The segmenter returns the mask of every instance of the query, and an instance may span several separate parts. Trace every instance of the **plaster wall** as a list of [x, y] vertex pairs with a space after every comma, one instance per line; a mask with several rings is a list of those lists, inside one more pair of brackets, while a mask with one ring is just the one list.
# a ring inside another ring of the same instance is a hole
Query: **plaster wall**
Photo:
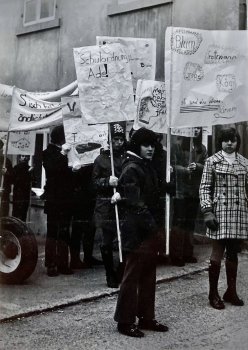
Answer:
[[173, 4], [173, 26], [178, 26], [201, 29], [212, 30], [234, 30], [239, 29], [239, 0], [207, 0], [209, 1], [201, 0], [175, 0]]
[[239, 29], [239, 0], [181, 0], [177, 0], [157, 6], [119, 14], [108, 16], [108, 5], [118, 2], [115, 0], [57, 0], [57, 18], [60, 18], [60, 26], [46, 30], [33, 32], [23, 35], [16, 35], [20, 30], [22, 24], [23, 4], [24, 0], [1, 0], [0, 5], [0, 82], [5, 84], [14, 85], [30, 91], [46, 91], [59, 89], [76, 79], [73, 57], [73, 47], [94, 45], [96, 35], [128, 36], [145, 37], [155, 37], [157, 41], [157, 79], [163, 79], [164, 41], [164, 35], [166, 27], [171, 25], [207, 29]]

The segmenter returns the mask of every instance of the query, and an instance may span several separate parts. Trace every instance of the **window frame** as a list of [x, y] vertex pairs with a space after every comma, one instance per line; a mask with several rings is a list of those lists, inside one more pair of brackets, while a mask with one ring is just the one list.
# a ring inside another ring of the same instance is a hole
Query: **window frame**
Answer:
[[173, 0], [132, 0], [134, 1], [120, 3], [119, 1], [116, 2], [112, 4], [108, 5], [108, 16], [112, 16], [130, 12], [153, 7], [158, 6], [165, 5], [173, 3]]
[[33, 21], [25, 22], [26, 15], [27, 3], [31, 0], [24, 0], [24, 4], [23, 21], [23, 26], [26, 27], [42, 23], [52, 21], [56, 19], [56, 12], [57, 4], [57, 0], [54, 0], [53, 15], [48, 17], [42, 18], [40, 18], [41, 14], [41, 1], [43, 0], [35, 0], [36, 8], [36, 19]]

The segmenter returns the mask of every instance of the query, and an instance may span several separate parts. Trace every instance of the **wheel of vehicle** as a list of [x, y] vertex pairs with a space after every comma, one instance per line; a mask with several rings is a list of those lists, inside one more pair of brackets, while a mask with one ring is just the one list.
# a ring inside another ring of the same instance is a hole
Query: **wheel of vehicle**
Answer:
[[0, 282], [8, 284], [19, 284], [28, 278], [33, 272], [36, 266], [38, 258], [38, 251], [37, 242], [35, 236], [25, 223], [18, 219], [13, 217], [4, 217], [0, 219]]

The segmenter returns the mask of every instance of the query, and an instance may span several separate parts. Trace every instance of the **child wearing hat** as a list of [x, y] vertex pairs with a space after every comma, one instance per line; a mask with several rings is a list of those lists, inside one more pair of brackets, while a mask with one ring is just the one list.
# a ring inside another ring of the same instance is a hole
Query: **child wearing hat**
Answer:
[[96, 201], [94, 213], [94, 220], [96, 228], [101, 235], [102, 239], [101, 246], [100, 246], [102, 258], [106, 273], [107, 286], [111, 288], [117, 288], [119, 284], [118, 281], [117, 270], [114, 265], [114, 259], [113, 254], [114, 242], [117, 236], [116, 227], [115, 210], [113, 205], [111, 205], [110, 200], [113, 193], [113, 189], [118, 187], [118, 179], [120, 175], [125, 154], [126, 148], [125, 127], [124, 123], [110, 123], [111, 139], [113, 151], [114, 175], [112, 175], [111, 166], [111, 157], [109, 149], [103, 150], [99, 156], [94, 160], [92, 176], [93, 184], [96, 194]]
[[[125, 212], [121, 229], [123, 254], [125, 257], [125, 269], [119, 293], [114, 319], [118, 324], [117, 328], [120, 333], [133, 337], [143, 337], [144, 333], [139, 329], [146, 329], [160, 332], [164, 332], [168, 330], [167, 326], [161, 324], [155, 320], [155, 295], [156, 273], [156, 265], [158, 250], [158, 241], [159, 220], [158, 216], [159, 194], [158, 178], [152, 163], [152, 159], [154, 154], [156, 141], [156, 134], [149, 130], [142, 128], [134, 133], [131, 139], [121, 175], [119, 181], [120, 193], [115, 193], [111, 200], [113, 204], [120, 199], [125, 208]], [[136, 316], [139, 320], [136, 327]]]

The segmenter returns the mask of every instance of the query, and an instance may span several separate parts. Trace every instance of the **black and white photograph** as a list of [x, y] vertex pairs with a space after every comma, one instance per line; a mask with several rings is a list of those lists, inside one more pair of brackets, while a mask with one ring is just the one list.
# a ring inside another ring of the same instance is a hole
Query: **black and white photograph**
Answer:
[[0, 350], [246, 350], [248, 346], [248, 62], [247, 0], [0, 0]]

